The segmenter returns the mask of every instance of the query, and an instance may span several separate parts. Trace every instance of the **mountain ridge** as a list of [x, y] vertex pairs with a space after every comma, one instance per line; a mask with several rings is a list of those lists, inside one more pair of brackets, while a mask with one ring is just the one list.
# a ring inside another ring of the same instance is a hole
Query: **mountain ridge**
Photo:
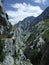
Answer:
[[[22, 21], [21, 21], [14, 25], [16, 26], [20, 27], [19, 26], [23, 28], [25, 31], [27, 28], [28, 27], [28, 30], [32, 29], [33, 26], [39, 22], [45, 19], [48, 19], [49, 17], [49, 5], [39, 16], [35, 17], [31, 16], [26, 18]], [[27, 25], [24, 24], [28, 23], [27, 24]], [[21, 25], [20, 26], [20, 24], [21, 24]], [[28, 25], [29, 25], [30, 26], [28, 26]], [[25, 27], [26, 27], [26, 28], [25, 29]]]

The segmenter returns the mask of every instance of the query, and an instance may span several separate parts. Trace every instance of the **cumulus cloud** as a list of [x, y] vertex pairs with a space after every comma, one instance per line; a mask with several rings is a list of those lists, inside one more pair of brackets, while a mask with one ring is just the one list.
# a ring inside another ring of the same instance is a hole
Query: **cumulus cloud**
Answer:
[[32, 6], [31, 4], [21, 3], [17, 3], [15, 4], [11, 4], [11, 7], [15, 9], [16, 10], [8, 10], [7, 12], [9, 16], [11, 19], [8, 20], [12, 22], [12, 24], [18, 23], [18, 21], [21, 21], [25, 18], [29, 16], [33, 16], [36, 17], [40, 14], [41, 14], [43, 10], [38, 6]]
[[46, 0], [35, 0], [36, 3], [40, 3], [45, 4]]

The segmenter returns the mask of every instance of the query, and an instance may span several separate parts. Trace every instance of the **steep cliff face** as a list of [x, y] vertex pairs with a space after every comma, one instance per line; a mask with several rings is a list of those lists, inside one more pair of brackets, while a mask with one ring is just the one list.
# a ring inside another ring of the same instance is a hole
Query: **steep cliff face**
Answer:
[[[20, 31], [20, 28], [19, 27], [18, 28], [16, 28], [16, 31], [14, 33], [13, 37], [11, 37], [10, 28], [9, 27], [11, 27], [10, 23], [8, 23], [8, 15], [6, 13], [4, 9], [3, 4], [2, 4], [2, 0], [0, 0], [0, 65], [32, 65], [28, 59], [27, 60], [23, 52], [24, 52], [24, 49], [25, 49], [25, 44], [22, 42], [22, 39], [23, 37], [21, 37], [22, 30]], [[11, 32], [14, 31], [12, 30]], [[21, 32], [19, 33], [19, 32]], [[21, 38], [21, 40], [20, 39]]]
[[[10, 35], [10, 29], [8, 24], [8, 15], [6, 14], [5, 10], [4, 10], [3, 3], [2, 3], [2, 0], [0, 0], [0, 63], [2, 64], [1, 62], [3, 62], [8, 51], [10, 51], [10, 46], [12, 50], [12, 44], [10, 45], [9, 50], [8, 50], [9, 43], [12, 43], [11, 41], [10, 42], [5, 39], [8, 38], [9, 35]], [[7, 41], [7, 42], [6, 41]], [[9, 42], [9, 43], [8, 42]], [[6, 44], [7, 43], [7, 44]]]
[[[30, 62], [30, 60], [26, 58], [24, 54], [25, 44], [20, 41], [20, 40], [18, 40], [19, 36], [18, 39], [16, 36], [15, 39], [4, 39], [4, 45], [2, 51], [5, 53], [0, 59], [4, 58], [3, 59], [2, 63], [0, 60], [1, 65], [25, 65], [23, 64], [28, 65], [32, 65]], [[19, 44], [19, 41], [21, 42]], [[3, 56], [4, 56], [4, 57], [3, 58]]]
[[[48, 49], [49, 44], [48, 46], [49, 40], [49, 19], [45, 19], [47, 20], [44, 20], [35, 25], [34, 29], [34, 33], [33, 30], [31, 34], [29, 37], [26, 42], [27, 46], [26, 45], [26, 49], [24, 53], [26, 56], [26, 57], [30, 59], [33, 64], [34, 65], [39, 65], [37, 64], [41, 65], [39, 64], [44, 65], [46, 65], [46, 63], [49, 64], [48, 62], [49, 58], [48, 60], [49, 56], [49, 52], [48, 54], [49, 48]], [[30, 51], [29, 52], [29, 50], [30, 50]], [[31, 54], [28, 54], [29, 53]], [[46, 56], [46, 54], [47, 54], [47, 55]], [[46, 61], [46, 59], [47, 59], [47, 60]]]
[[0, 25], [7, 26], [7, 21], [8, 23], [7, 16], [7, 15], [3, 7], [2, 0], [0, 0]]
[[4, 9], [3, 5], [2, 0], [0, 0], [0, 38], [5, 37], [5, 38], [9, 36], [10, 35], [10, 31], [8, 19], [8, 16]]

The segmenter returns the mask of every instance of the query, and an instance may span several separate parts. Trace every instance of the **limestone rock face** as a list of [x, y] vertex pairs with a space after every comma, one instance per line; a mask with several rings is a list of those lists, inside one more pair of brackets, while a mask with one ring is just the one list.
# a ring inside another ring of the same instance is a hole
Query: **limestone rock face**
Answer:
[[7, 22], [8, 22], [6, 15], [7, 15], [4, 9], [2, 2], [2, 0], [0, 0], [0, 25], [5, 26], [7, 26]]
[[10, 34], [10, 30], [8, 20], [8, 16], [4, 9], [2, 0], [0, 0], [0, 38], [5, 37], [7, 37], [8, 34]]

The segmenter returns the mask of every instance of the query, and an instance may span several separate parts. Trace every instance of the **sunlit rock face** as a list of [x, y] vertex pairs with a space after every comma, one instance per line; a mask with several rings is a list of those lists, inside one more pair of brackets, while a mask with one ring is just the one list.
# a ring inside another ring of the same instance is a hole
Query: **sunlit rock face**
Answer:
[[[13, 58], [15, 47], [13, 44], [13, 40], [11, 39], [5, 39], [5, 40], [4, 44], [3, 42], [4, 46], [3, 50], [5, 54], [4, 55], [4, 59], [2, 63], [4, 63], [1, 65], [13, 65], [14, 63], [14, 58]], [[1, 59], [2, 59], [2, 58], [1, 57]]]
[[45, 42], [44, 41], [42, 38], [43, 37], [40, 37], [38, 42], [37, 47], [44, 45]]
[[[2, 65], [14, 65], [12, 64], [17, 65], [32, 65], [29, 60], [25, 57], [24, 53], [25, 47], [25, 45], [21, 39], [22, 39], [21, 35], [20, 35], [22, 31], [22, 29], [20, 32], [20, 27], [17, 31], [17, 33], [15, 30], [14, 37], [16, 38], [7, 39], [9, 38], [5, 39], [5, 43], [3, 51], [5, 52], [5, 57]], [[16, 33], [16, 34], [15, 35], [15, 33]], [[14, 39], [14, 40], [13, 41], [13, 39]]]
[[12, 55], [14, 54], [14, 49], [13, 40], [11, 39], [6, 39], [5, 41], [5, 45], [4, 50], [6, 53], [7, 56], [9, 54]]
[[5, 59], [4, 64], [7, 65], [14, 65], [14, 60], [12, 56], [9, 55], [5, 57]]
[[21, 47], [22, 43], [19, 44], [18, 42], [16, 43], [17, 40], [16, 39], [14, 44], [12, 39], [6, 39], [5, 41], [5, 45], [3, 51], [4, 49], [5, 54], [5, 58], [3, 62], [4, 65], [14, 65], [12, 64], [17, 65], [32, 65], [28, 59], [27, 60], [23, 52], [25, 50], [22, 50], [23, 46], [22, 45]]
[[18, 48], [24, 49], [25, 45], [24, 42], [24, 38], [22, 34], [23, 34], [23, 30], [22, 29], [18, 27], [15, 31], [16, 40], [16, 44], [20, 47]]

